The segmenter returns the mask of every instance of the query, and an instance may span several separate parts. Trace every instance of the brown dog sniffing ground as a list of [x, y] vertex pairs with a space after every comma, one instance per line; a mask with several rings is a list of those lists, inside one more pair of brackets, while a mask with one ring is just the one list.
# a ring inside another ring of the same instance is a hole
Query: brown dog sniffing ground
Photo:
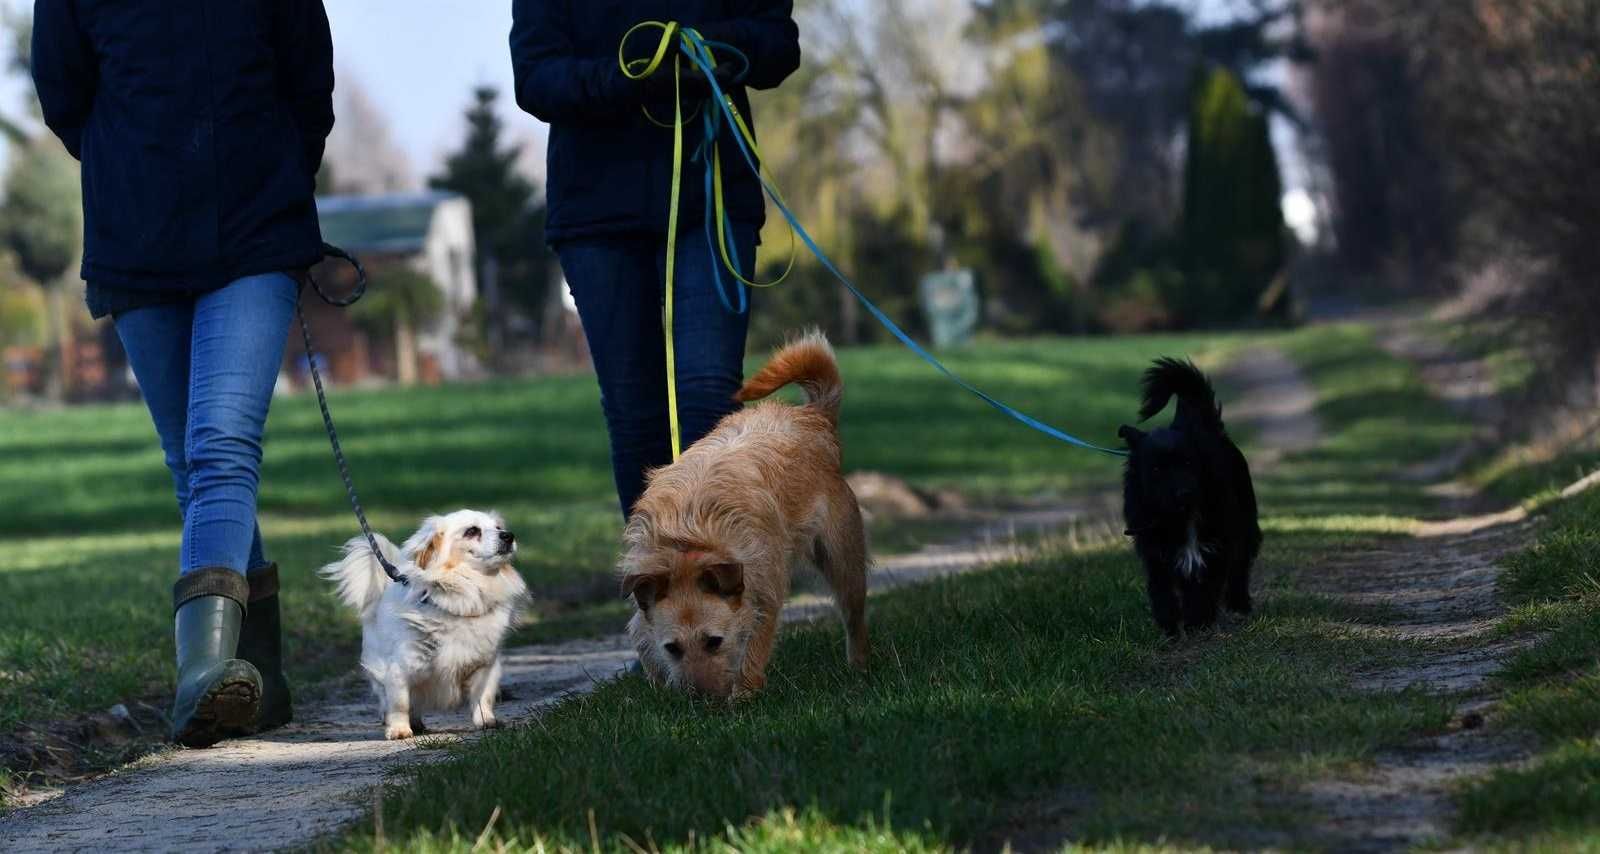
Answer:
[[803, 406], [768, 401], [730, 415], [672, 464], [652, 472], [626, 528], [621, 568], [623, 593], [634, 597], [638, 609], [628, 627], [644, 670], [651, 679], [718, 697], [738, 697], [762, 690], [795, 563], [814, 563], [831, 588], [847, 629], [847, 656], [852, 667], [865, 668], [868, 652], [865, 607], [868, 560], [863, 522], [856, 499], [843, 476], [837, 427], [843, 388], [832, 347], [815, 331], [787, 345], [736, 394], [741, 402], [761, 400], [788, 384], [800, 384], [807, 400]]

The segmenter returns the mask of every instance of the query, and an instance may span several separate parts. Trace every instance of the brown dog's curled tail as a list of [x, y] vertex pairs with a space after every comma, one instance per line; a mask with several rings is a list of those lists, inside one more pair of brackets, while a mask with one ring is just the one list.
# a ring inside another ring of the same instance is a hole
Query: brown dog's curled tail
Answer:
[[842, 381], [832, 347], [820, 331], [812, 330], [782, 347], [760, 372], [746, 382], [734, 398], [741, 402], [749, 402], [765, 398], [788, 384], [799, 384], [805, 392], [807, 404], [824, 412], [831, 422], [837, 424], [843, 391]]

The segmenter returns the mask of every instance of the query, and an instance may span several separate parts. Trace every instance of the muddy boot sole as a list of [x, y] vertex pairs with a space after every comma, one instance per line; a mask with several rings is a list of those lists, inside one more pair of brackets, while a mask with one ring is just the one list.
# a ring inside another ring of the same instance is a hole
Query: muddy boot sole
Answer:
[[196, 701], [195, 711], [184, 727], [175, 734], [174, 739], [180, 745], [192, 748], [207, 748], [226, 738], [255, 731], [261, 700], [261, 680], [254, 668], [246, 662], [235, 660], [225, 663], [223, 672]]

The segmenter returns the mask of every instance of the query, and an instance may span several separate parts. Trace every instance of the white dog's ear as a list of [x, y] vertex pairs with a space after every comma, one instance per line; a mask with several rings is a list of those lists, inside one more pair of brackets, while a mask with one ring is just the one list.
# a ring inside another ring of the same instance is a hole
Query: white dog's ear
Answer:
[[445, 531], [444, 518], [436, 516], [425, 519], [419, 528], [402, 546], [402, 551], [410, 563], [427, 570], [442, 548]]

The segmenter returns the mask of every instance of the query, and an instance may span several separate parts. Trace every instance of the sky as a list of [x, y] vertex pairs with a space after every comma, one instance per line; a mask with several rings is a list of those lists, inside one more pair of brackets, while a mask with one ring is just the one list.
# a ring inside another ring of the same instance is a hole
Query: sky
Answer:
[[503, 92], [500, 107], [510, 135], [520, 138], [543, 139], [543, 125], [515, 108], [508, 41], [511, 24], [511, 0], [326, 0], [340, 73], [359, 82], [389, 118], [397, 141], [407, 154], [417, 175], [431, 173], [445, 151], [457, 146], [464, 131], [461, 115], [475, 86], [493, 84]]

